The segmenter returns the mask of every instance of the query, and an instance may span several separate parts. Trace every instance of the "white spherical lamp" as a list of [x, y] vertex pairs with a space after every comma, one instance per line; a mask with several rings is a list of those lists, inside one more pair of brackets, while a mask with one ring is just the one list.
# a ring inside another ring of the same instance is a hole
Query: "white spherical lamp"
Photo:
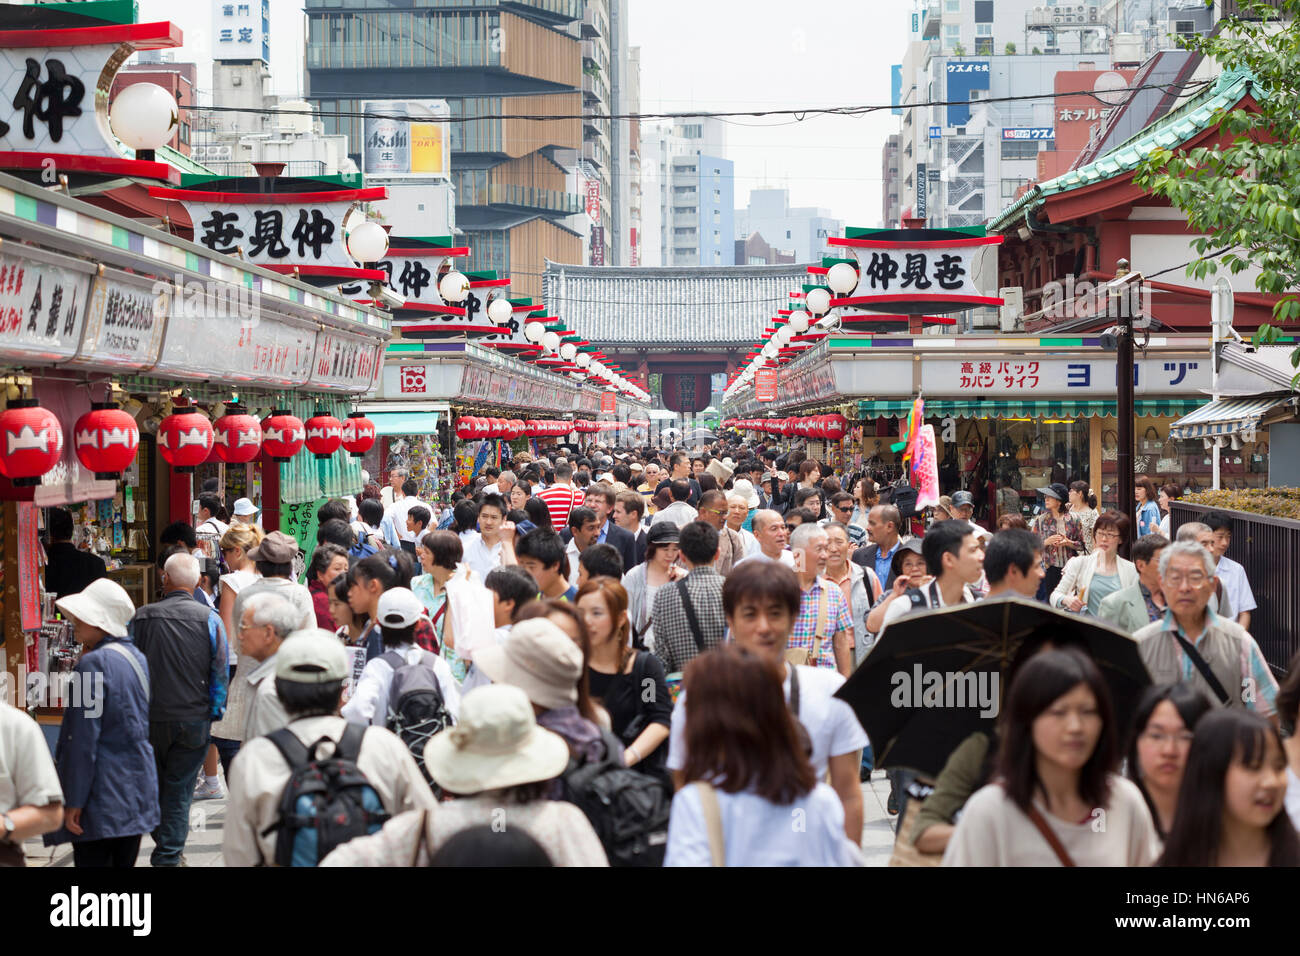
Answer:
[[802, 334], [808, 331], [812, 321], [811, 314], [803, 310], [796, 310], [790, 315], [788, 326], [794, 334]]
[[378, 223], [371, 221], [363, 221], [348, 233], [346, 242], [349, 254], [359, 263], [371, 263], [380, 261], [388, 251], [389, 243], [387, 231]]
[[439, 282], [439, 294], [444, 301], [453, 304], [457, 304], [464, 301], [468, 297], [470, 290], [469, 279], [463, 274], [455, 270], [446, 274]]
[[856, 289], [858, 282], [858, 273], [854, 266], [845, 262], [839, 262], [829, 268], [827, 276], [827, 282], [832, 291], [840, 295], [849, 295]]
[[509, 322], [513, 314], [513, 307], [509, 301], [502, 297], [492, 299], [487, 308], [487, 314], [489, 321], [496, 325], [503, 325]]
[[815, 288], [807, 294], [805, 301], [809, 312], [814, 315], [819, 316], [823, 315], [828, 312], [831, 306], [831, 297], [830, 292], [822, 288]]
[[561, 358], [568, 362], [573, 362], [577, 354], [577, 346], [570, 342], [566, 342], [561, 345], [559, 351]]
[[552, 353], [557, 352], [561, 343], [560, 336], [555, 331], [547, 331], [542, 338], [542, 344], [545, 350]]
[[540, 344], [546, 332], [544, 324], [539, 322], [527, 322], [524, 327], [524, 336], [526, 340], [534, 344]]
[[116, 137], [133, 150], [157, 150], [168, 143], [177, 127], [178, 121], [178, 107], [172, 95], [163, 87], [150, 83], [138, 83], [124, 88], [114, 99], [109, 112], [110, 125]]
[[592, 362], [592, 360], [590, 353], [585, 352], [581, 352], [576, 355], [574, 360], [580, 369], [588, 369]]
[[789, 344], [792, 335], [787, 326], [782, 326], [774, 333], [772, 341], [776, 343], [779, 348], [783, 348]]
[[778, 353], [777, 347], [771, 342], [769, 342], [762, 348], [762, 355], [768, 359], [774, 359]]

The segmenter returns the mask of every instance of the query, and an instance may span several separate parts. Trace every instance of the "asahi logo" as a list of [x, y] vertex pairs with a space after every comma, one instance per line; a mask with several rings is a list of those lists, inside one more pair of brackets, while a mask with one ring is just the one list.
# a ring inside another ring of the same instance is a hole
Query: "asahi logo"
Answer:
[[372, 129], [365, 142], [365, 149], [405, 149], [409, 144], [407, 128], [404, 124], [400, 125], [394, 123], [390, 128], [387, 123]]

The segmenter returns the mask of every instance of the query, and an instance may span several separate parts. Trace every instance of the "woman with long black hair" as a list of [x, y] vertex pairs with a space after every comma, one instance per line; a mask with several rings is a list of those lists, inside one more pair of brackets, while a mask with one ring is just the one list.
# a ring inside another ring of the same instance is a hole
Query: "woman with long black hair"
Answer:
[[1284, 808], [1287, 762], [1279, 732], [1267, 720], [1249, 711], [1223, 708], [1205, 716], [1197, 725], [1180, 790], [1177, 810], [1159, 866], [1233, 867], [1248, 866], [1292, 867], [1300, 864], [1300, 840]]
[[1173, 821], [1195, 726], [1211, 707], [1210, 701], [1190, 684], [1179, 682], [1148, 687], [1138, 703], [1126, 763], [1126, 774], [1138, 787], [1151, 812], [1158, 836], [1164, 840]]
[[1109, 691], [1095, 663], [1078, 649], [1045, 651], [1025, 663], [1010, 688], [1004, 709], [997, 778], [970, 797], [942, 858], [945, 866], [1148, 866], [1157, 853], [1155, 827], [1137, 786], [1115, 773], [1118, 754], [1115, 723]]

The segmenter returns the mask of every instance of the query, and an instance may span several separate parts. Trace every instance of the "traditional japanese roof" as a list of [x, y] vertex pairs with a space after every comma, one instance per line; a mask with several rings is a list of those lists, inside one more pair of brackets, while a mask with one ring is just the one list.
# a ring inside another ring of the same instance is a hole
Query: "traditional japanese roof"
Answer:
[[695, 349], [715, 349], [720, 345], [743, 347], [758, 341], [778, 310], [786, 308], [790, 292], [802, 288], [812, 263], [689, 268], [572, 266], [547, 261], [543, 281], [545, 307], [563, 318], [568, 327], [581, 330], [584, 337], [606, 349], [612, 346], [665, 347], [677, 352]]
[[1047, 197], [1102, 182], [1134, 171], [1154, 148], [1173, 149], [1214, 125], [1219, 111], [1231, 109], [1247, 95], [1263, 96], [1252, 74], [1247, 71], [1225, 71], [1210, 85], [1185, 103], [1096, 160], [1031, 188], [989, 223], [988, 232], [1003, 232], [1019, 223], [1027, 211], [1041, 206]]

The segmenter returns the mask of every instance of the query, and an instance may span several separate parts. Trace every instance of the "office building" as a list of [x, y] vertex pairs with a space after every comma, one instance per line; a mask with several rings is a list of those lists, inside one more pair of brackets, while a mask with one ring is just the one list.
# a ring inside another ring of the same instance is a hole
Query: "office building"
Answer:
[[642, 128], [643, 213], [658, 197], [659, 265], [680, 267], [734, 265], [734, 164], [725, 157], [725, 126], [716, 118], [703, 118]]
[[757, 232], [779, 249], [793, 251], [794, 257], [791, 261], [806, 262], [820, 259], [826, 247], [826, 238], [842, 235], [845, 222], [833, 218], [828, 210], [814, 207], [790, 207], [788, 189], [755, 189], [750, 192], [748, 207], [736, 211], [736, 238], [743, 239]]

